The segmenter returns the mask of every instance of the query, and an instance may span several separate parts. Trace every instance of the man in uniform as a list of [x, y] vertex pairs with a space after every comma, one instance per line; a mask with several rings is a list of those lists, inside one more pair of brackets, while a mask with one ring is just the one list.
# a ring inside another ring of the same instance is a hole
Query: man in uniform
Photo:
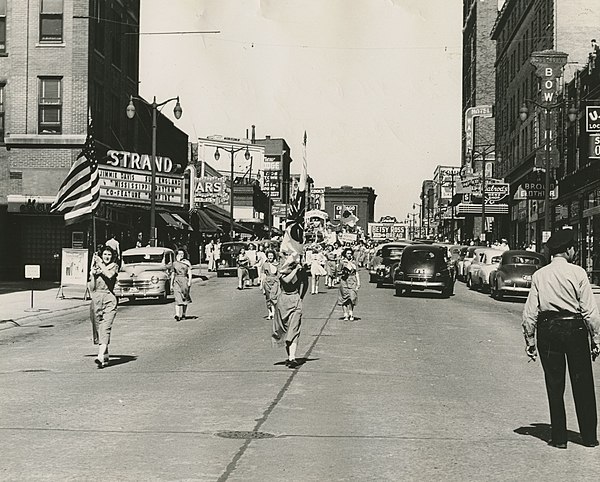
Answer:
[[[575, 257], [575, 240], [572, 230], [566, 229], [555, 232], [547, 242], [547, 248], [553, 257], [551, 263], [535, 272], [532, 278], [532, 285], [523, 312], [523, 331], [525, 338], [527, 355], [535, 361], [538, 350], [544, 371], [551, 418], [551, 438], [549, 445], [563, 449], [567, 449], [567, 433], [564, 400], [566, 358], [568, 365], [578, 422], [583, 445], [593, 447], [598, 446], [596, 404], [591, 360], [600, 354], [600, 315], [585, 270], [571, 263]], [[535, 343], [537, 331], [537, 352]], [[590, 333], [592, 339], [590, 352]]]

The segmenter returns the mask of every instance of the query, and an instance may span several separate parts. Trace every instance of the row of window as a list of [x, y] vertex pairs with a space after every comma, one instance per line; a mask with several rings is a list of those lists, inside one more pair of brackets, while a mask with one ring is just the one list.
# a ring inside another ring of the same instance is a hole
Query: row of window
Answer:
[[[63, 40], [63, 0], [40, 0], [39, 17], [39, 43], [61, 43]], [[6, 53], [7, 49], [6, 42], [7, 2], [7, 0], [0, 0], [0, 54]]]

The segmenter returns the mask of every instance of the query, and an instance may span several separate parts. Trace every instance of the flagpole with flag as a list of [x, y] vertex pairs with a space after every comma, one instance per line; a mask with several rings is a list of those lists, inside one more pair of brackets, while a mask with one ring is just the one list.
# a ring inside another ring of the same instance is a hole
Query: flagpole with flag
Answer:
[[299, 255], [303, 255], [306, 203], [307, 165], [307, 135], [305, 130], [303, 141], [303, 160], [298, 189], [291, 203], [289, 216], [286, 221], [286, 229], [284, 233], [280, 249], [282, 253]]
[[88, 125], [86, 141], [76, 160], [71, 167], [67, 176], [60, 187], [50, 211], [64, 213], [65, 224], [69, 225], [87, 220], [91, 215], [94, 249], [96, 245], [96, 234], [94, 212], [100, 202], [100, 188], [97, 155], [95, 141], [93, 135], [93, 122], [90, 114], [88, 120]]

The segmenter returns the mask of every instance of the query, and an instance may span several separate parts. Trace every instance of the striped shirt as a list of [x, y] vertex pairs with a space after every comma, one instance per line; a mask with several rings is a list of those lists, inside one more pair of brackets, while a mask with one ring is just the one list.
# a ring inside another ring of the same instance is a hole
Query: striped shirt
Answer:
[[552, 259], [551, 263], [535, 272], [532, 278], [532, 285], [524, 308], [522, 325], [525, 338], [528, 346], [534, 345], [535, 331], [539, 312], [565, 312], [582, 315], [585, 322], [592, 336], [592, 341], [600, 346], [600, 315], [585, 269], [570, 263], [563, 257], [557, 256]]

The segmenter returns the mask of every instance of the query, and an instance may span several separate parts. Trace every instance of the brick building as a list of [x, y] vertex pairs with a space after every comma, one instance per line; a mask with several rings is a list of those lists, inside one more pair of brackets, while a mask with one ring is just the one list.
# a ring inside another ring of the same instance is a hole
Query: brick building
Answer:
[[[92, 115], [100, 162], [110, 150], [150, 153], [151, 111], [140, 104], [135, 118], [130, 121], [125, 114], [130, 95], [137, 96], [139, 69], [139, 0], [34, 0], [12, 1], [0, 0], [0, 113], [0, 249], [13, 255], [0, 259], [0, 279], [23, 279], [23, 264], [40, 264], [42, 278], [56, 279], [61, 248], [73, 246], [74, 236], [86, 246], [90, 243], [88, 225], [65, 226], [62, 214], [49, 214], [50, 206], [71, 165], [81, 150], [87, 134], [88, 112]], [[100, 242], [108, 230], [117, 231], [124, 239], [147, 222], [147, 211], [119, 203], [102, 203], [98, 228]], [[162, 115], [158, 119], [157, 154], [169, 156], [180, 171], [187, 164], [187, 136]]]
[[[532, 52], [548, 50], [558, 50], [568, 54], [568, 62], [560, 85], [571, 82], [577, 70], [587, 61], [590, 50], [590, 40], [598, 34], [599, 12], [593, 8], [588, 0], [506, 0], [491, 31], [491, 37], [496, 43], [496, 150], [500, 158], [496, 163], [496, 173], [510, 184], [511, 201], [510, 212], [510, 243], [514, 246], [536, 242], [540, 247], [545, 213], [544, 200], [513, 199], [518, 187], [531, 176], [534, 169], [544, 167], [546, 126], [543, 113], [527, 99], [540, 101], [541, 83], [530, 60]], [[565, 109], [554, 109], [548, 128], [550, 135], [549, 143], [557, 153], [555, 140], [564, 134]], [[528, 103], [530, 114], [526, 121], [520, 122], [519, 112], [523, 103]]]
[[375, 201], [377, 196], [372, 187], [361, 187], [343, 186], [336, 188], [328, 186], [324, 188], [324, 206], [321, 208], [328, 213], [330, 221], [334, 224], [338, 224], [340, 222], [343, 209], [347, 209], [360, 219], [356, 225], [361, 227], [366, 234], [368, 231], [368, 223], [374, 222]]

